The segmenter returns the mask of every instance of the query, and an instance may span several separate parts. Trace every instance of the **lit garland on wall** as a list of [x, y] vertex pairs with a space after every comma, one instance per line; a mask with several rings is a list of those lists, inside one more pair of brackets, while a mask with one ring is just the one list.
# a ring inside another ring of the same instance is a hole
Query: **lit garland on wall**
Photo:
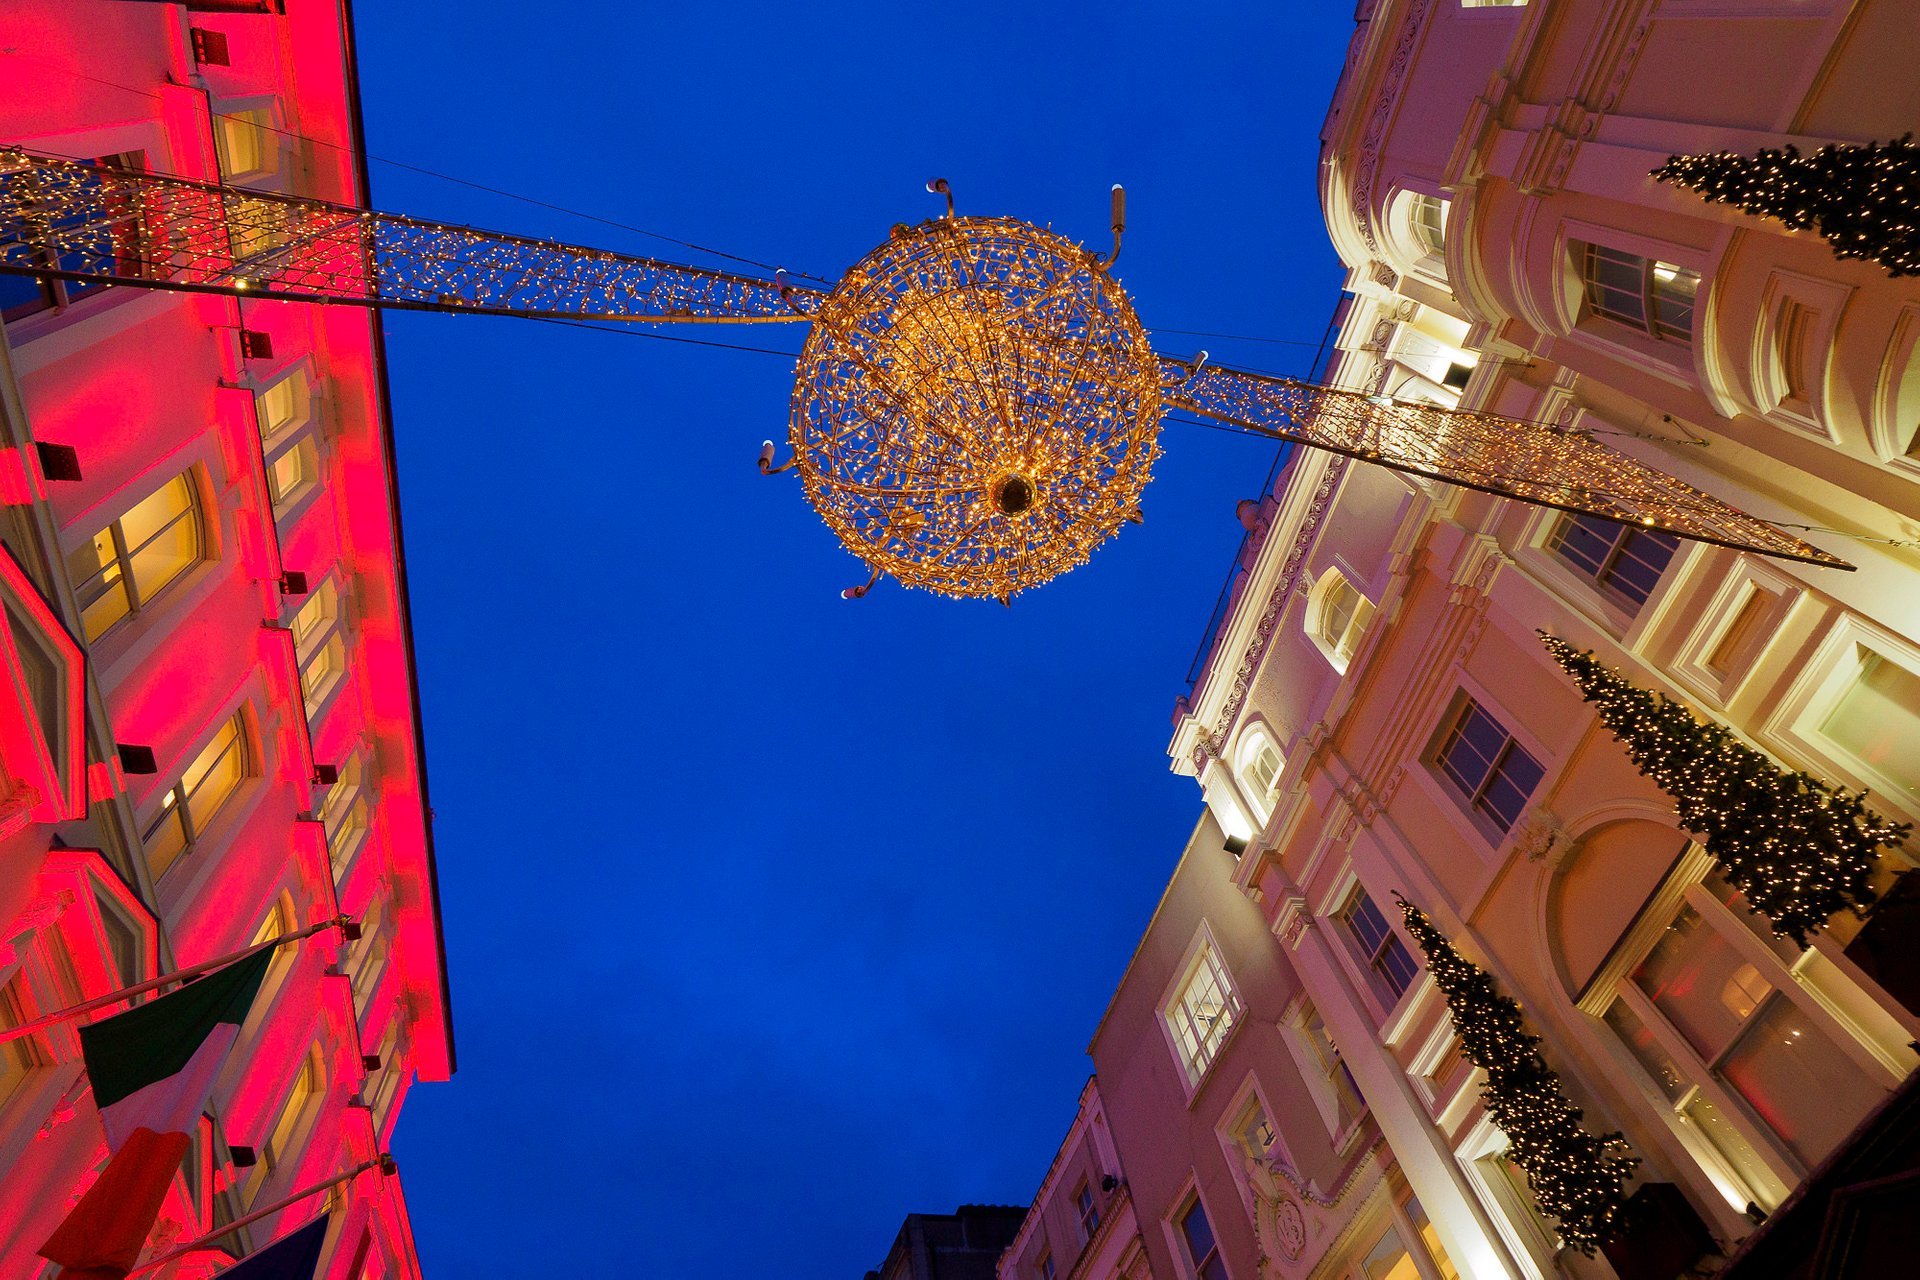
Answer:
[[1616, 738], [1626, 746], [1637, 768], [1672, 798], [1681, 824], [1696, 835], [1750, 905], [1772, 922], [1775, 932], [1802, 946], [1844, 908], [1863, 915], [1877, 897], [1868, 879], [1881, 850], [1899, 845], [1911, 827], [1885, 819], [1864, 804], [1865, 794], [1829, 786], [1808, 774], [1783, 769], [1764, 753], [1742, 743], [1726, 726], [1697, 718], [1683, 703], [1633, 685], [1566, 641], [1541, 632], [1543, 642]]
[[1802, 155], [1796, 146], [1763, 149], [1750, 158], [1731, 152], [1675, 156], [1651, 174], [1659, 180], [1689, 188], [1710, 201], [1732, 204], [1747, 212], [1779, 220], [1791, 229], [1818, 228], [1839, 258], [1872, 260], [1896, 277], [1920, 274], [1920, 152], [1910, 133], [1894, 141], [1856, 146], [1825, 145], [1811, 155]]
[[1520, 1005], [1496, 990], [1489, 975], [1463, 958], [1420, 910], [1400, 897], [1406, 927], [1425, 955], [1427, 969], [1445, 998], [1466, 1059], [1487, 1073], [1480, 1093], [1490, 1118], [1510, 1140], [1508, 1156], [1525, 1173], [1538, 1208], [1557, 1220], [1559, 1236], [1565, 1244], [1590, 1258], [1615, 1225], [1626, 1201], [1625, 1186], [1638, 1162], [1619, 1133], [1593, 1135], [1582, 1126], [1583, 1113], [1562, 1093], [1559, 1078], [1538, 1052], [1539, 1038], [1526, 1030]]

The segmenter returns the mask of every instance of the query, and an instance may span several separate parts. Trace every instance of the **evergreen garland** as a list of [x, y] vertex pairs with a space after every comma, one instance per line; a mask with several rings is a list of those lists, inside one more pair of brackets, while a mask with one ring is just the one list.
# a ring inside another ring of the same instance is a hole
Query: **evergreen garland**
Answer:
[[1634, 685], [1563, 640], [1540, 631], [1543, 642], [1614, 736], [1626, 746], [1637, 768], [1672, 798], [1680, 823], [1695, 835], [1752, 907], [1771, 921], [1775, 932], [1802, 946], [1843, 908], [1864, 915], [1877, 897], [1868, 880], [1882, 848], [1899, 845], [1911, 827], [1887, 820], [1865, 806], [1865, 794], [1832, 787], [1803, 772], [1787, 771], [1716, 722], [1699, 720], [1683, 703]]
[[1710, 201], [1733, 204], [1747, 212], [1777, 219], [1793, 230], [1817, 227], [1840, 259], [1871, 259], [1895, 277], [1920, 274], [1920, 149], [1908, 134], [1894, 141], [1854, 146], [1825, 145], [1808, 157], [1792, 145], [1760, 150], [1752, 158], [1729, 152], [1674, 156], [1651, 174], [1655, 179], [1689, 188]]
[[1526, 1031], [1520, 1005], [1497, 992], [1488, 974], [1464, 959], [1421, 911], [1400, 897], [1406, 927], [1425, 955], [1427, 969], [1445, 998], [1466, 1059], [1486, 1072], [1481, 1095], [1490, 1118], [1510, 1139], [1509, 1158], [1524, 1171], [1537, 1206], [1556, 1220], [1563, 1243], [1589, 1257], [1615, 1226], [1626, 1200], [1625, 1185], [1637, 1163], [1619, 1132], [1595, 1136], [1581, 1125], [1583, 1114], [1561, 1091], [1559, 1078], [1538, 1053], [1539, 1037]]

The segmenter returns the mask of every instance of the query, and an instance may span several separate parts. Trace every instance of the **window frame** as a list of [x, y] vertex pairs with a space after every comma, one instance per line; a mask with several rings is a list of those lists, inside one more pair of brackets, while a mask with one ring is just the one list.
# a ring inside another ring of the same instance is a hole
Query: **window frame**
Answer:
[[1090, 1177], [1083, 1176], [1073, 1194], [1074, 1203], [1083, 1243], [1090, 1242], [1102, 1222], [1100, 1206], [1094, 1194]]
[[[1236, 746], [1234, 777], [1262, 825], [1269, 821], [1278, 806], [1279, 788], [1285, 769], [1285, 759], [1264, 724], [1255, 721], [1244, 729]], [[1259, 780], [1260, 766], [1269, 755], [1274, 763], [1264, 784]]]
[[[1602, 241], [1581, 239], [1575, 242], [1579, 247], [1575, 271], [1581, 286], [1581, 314], [1615, 325], [1657, 342], [1692, 350], [1699, 325], [1703, 279], [1697, 269], [1665, 259], [1652, 257]], [[1597, 264], [1603, 261], [1637, 276], [1637, 291], [1602, 280]], [[1666, 283], [1690, 278], [1693, 286], [1682, 303], [1662, 288]], [[1640, 307], [1637, 315], [1608, 303], [1608, 296], [1635, 297]], [[1661, 314], [1663, 301], [1676, 308], [1684, 307], [1685, 327]], [[1660, 278], [1663, 270], [1669, 274], [1666, 282]]]
[[[1337, 672], [1344, 675], [1370, 630], [1378, 607], [1338, 565], [1323, 570], [1311, 589], [1302, 621], [1308, 638]], [[1328, 632], [1329, 615], [1335, 599], [1350, 593], [1354, 602], [1337, 637]]]
[[[16, 276], [18, 280], [31, 280], [38, 288], [40, 297], [34, 302], [18, 301], [0, 313], [0, 322], [8, 326], [10, 338], [14, 326], [43, 317], [64, 314], [74, 307], [102, 296], [112, 296], [114, 290], [110, 283], [98, 280], [74, 281], [51, 276]], [[93, 151], [93, 163], [121, 172], [151, 172], [153, 167], [148, 160], [149, 146], [138, 146], [115, 151]], [[136, 212], [128, 215], [136, 241], [145, 239], [146, 232]], [[42, 267], [49, 266], [44, 246], [32, 246], [32, 258]], [[122, 250], [115, 252], [120, 275], [125, 273], [129, 263]], [[68, 142], [61, 147], [64, 154], [75, 155], [87, 154], [86, 150], [71, 149], [75, 144]], [[112, 163], [126, 161], [131, 158], [135, 163]]]
[[[82, 635], [88, 647], [97, 646], [145, 616], [192, 577], [196, 569], [216, 559], [217, 547], [211, 533], [204, 469], [196, 462], [142, 494], [96, 531], [76, 541], [63, 554], [63, 566], [80, 614]], [[135, 570], [136, 557], [184, 520], [191, 523], [194, 547], [191, 557], [149, 593], [143, 590]], [[187, 503], [134, 547], [129, 547], [123, 523], [129, 514], [178, 483], [187, 495]], [[118, 588], [126, 607], [96, 633], [89, 635], [88, 610]], [[107, 537], [112, 556], [81, 578], [76, 578], [73, 558], [83, 547], [92, 549], [99, 560], [99, 539]], [[102, 589], [89, 600], [84, 589], [98, 577]], [[115, 575], [110, 581], [106, 576], [111, 570]]]
[[[1500, 719], [1477, 692], [1462, 688], [1454, 697], [1423, 758], [1429, 772], [1477, 830], [1499, 847], [1521, 825], [1536, 796], [1547, 786], [1550, 769], [1504, 720]], [[1492, 759], [1488, 760], [1485, 774], [1470, 788], [1450, 763], [1448, 753], [1456, 741], [1464, 743], [1477, 755], [1478, 751], [1464, 733], [1464, 726], [1476, 710], [1503, 734], [1503, 743]], [[1505, 781], [1520, 793], [1520, 809], [1509, 819], [1484, 802], [1497, 781]], [[1504, 767], [1516, 751], [1540, 772], [1525, 790], [1503, 774]]]
[[[241, 802], [250, 780], [260, 777], [261, 767], [256, 728], [245, 702], [218, 720], [214, 728], [197, 740], [196, 750], [174, 771], [174, 782], [158, 793], [159, 806], [140, 828], [142, 853], [156, 886], [178, 867], [189, 862], [216, 833], [225, 835], [223, 819], [235, 813], [234, 805]], [[204, 821], [195, 817], [191, 806], [221, 764], [236, 750], [240, 756], [240, 771], [234, 782]], [[165, 866], [155, 869], [151, 847], [158, 832], [171, 822], [178, 825], [181, 847], [167, 859]], [[186, 775], [230, 727], [235, 731], [232, 739], [218, 754], [190, 791], [184, 790]]]
[[[1212, 1218], [1197, 1185], [1190, 1184], [1183, 1195], [1176, 1202], [1176, 1207], [1167, 1224], [1176, 1244], [1177, 1255], [1189, 1280], [1216, 1280], [1207, 1268], [1212, 1263], [1218, 1270], [1218, 1280], [1230, 1280], [1230, 1275]], [[1196, 1212], [1206, 1228], [1210, 1244], [1203, 1257], [1195, 1258], [1188, 1223]]]
[[[285, 624], [293, 642], [299, 683], [310, 727], [317, 727], [352, 674], [353, 640], [356, 634], [351, 601], [342, 573], [329, 572], [296, 607], [289, 601]], [[314, 624], [303, 635], [298, 624], [307, 609], [318, 605], [323, 607]], [[325, 659], [331, 666], [318, 683], [312, 683], [314, 670]]]
[[[1823, 727], [1851, 689], [1865, 665], [1859, 658], [1864, 649], [1920, 678], [1920, 648], [1853, 612], [1839, 612], [1809, 661], [1804, 664], [1759, 731], [1763, 740], [1784, 749], [1783, 754], [1815, 762], [1834, 781], [1872, 791], [1874, 808], [1904, 820], [1920, 820], [1920, 779], [1903, 781], [1856, 755], [1848, 746], [1828, 736]], [[1920, 850], [1889, 853], [1888, 858], [1911, 865], [1920, 859]]]
[[[1420, 982], [1425, 967], [1413, 956], [1415, 950], [1387, 915], [1373, 901], [1365, 886], [1356, 879], [1339, 900], [1340, 904], [1333, 914], [1346, 943], [1350, 958], [1358, 965], [1376, 995], [1388, 1010], [1395, 1009]], [[1378, 919], [1383, 932], [1376, 942], [1369, 943], [1354, 923], [1354, 917], [1363, 907]], [[1403, 984], [1398, 982], [1386, 958], [1398, 954], [1411, 968]]]
[[[1160, 1026], [1180, 1071], [1189, 1100], [1195, 1097], [1246, 1018], [1247, 1008], [1208, 924], [1203, 921], [1158, 1005]], [[1188, 1008], [1189, 992], [1205, 971], [1222, 997], [1221, 1012], [1211, 1015], [1204, 1035], [1200, 1029], [1201, 1015]], [[1189, 1034], [1195, 1049], [1190, 1054], [1182, 1038]], [[1215, 1026], [1222, 1018], [1228, 1023], [1223, 1031]], [[1183, 1029], [1177, 1013], [1191, 1024]]]
[[[1558, 564], [1590, 586], [1629, 621], [1637, 617], [1656, 596], [1682, 550], [1681, 540], [1667, 531], [1638, 524], [1611, 521], [1576, 512], [1557, 512], [1558, 519], [1548, 520], [1540, 545]], [[1605, 550], [1591, 567], [1570, 550], [1570, 537], [1577, 530], [1605, 543]], [[1616, 573], [1622, 560], [1631, 560], [1652, 570], [1654, 574], [1643, 595], [1635, 595], [1638, 585]], [[1671, 544], [1657, 566], [1635, 550], [1637, 543], [1653, 543], [1657, 548], [1663, 540]]]
[[[249, 1212], [265, 1187], [273, 1181], [279, 1170], [297, 1162], [297, 1157], [304, 1149], [328, 1088], [328, 1075], [322, 1047], [316, 1042], [308, 1045], [286, 1086], [268, 1124], [257, 1140], [254, 1171], [241, 1188], [242, 1207]], [[279, 1135], [284, 1124], [286, 1128], [283, 1150]], [[309, 1078], [312, 1083], [302, 1094], [302, 1081]], [[297, 1097], [299, 1109], [293, 1110]]]

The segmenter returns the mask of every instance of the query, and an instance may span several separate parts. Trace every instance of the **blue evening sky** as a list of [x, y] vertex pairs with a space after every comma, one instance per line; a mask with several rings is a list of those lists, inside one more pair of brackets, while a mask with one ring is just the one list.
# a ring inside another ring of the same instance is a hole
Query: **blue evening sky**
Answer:
[[[881, 1261], [905, 1212], [1028, 1200], [1073, 1115], [1091, 1033], [1201, 808], [1197, 788], [1168, 770], [1169, 713], [1239, 537], [1233, 504], [1255, 493], [1275, 454], [1266, 443], [1170, 422], [1142, 528], [1129, 527], [1085, 567], [1003, 609], [881, 587], [860, 603], [839, 599], [864, 573], [806, 506], [794, 477], [760, 478], [752, 464], [763, 437], [785, 438], [789, 359], [503, 319], [395, 315], [386, 322], [460, 1069], [453, 1082], [414, 1090], [396, 1141], [424, 1265], [433, 1278], [627, 1275], [676, 1280], [751, 1270], [802, 1280], [853, 1280]], [[1305, 371], [1340, 284], [1316, 203], [1317, 134], [1352, 26], [1349, 7], [1294, 4], [636, 4], [629, 0], [422, 0], [356, 6], [371, 152], [828, 278], [906, 222], [936, 213], [925, 179], [949, 177], [962, 212], [1012, 214], [1104, 243], [1109, 185], [1128, 186], [1131, 223], [1119, 272], [1161, 348], [1285, 372]], [[375, 163], [374, 197], [385, 208], [672, 257], [674, 245]], [[796, 351], [793, 327], [679, 332]], [[1209, 329], [1308, 345], [1249, 344], [1168, 334]]]

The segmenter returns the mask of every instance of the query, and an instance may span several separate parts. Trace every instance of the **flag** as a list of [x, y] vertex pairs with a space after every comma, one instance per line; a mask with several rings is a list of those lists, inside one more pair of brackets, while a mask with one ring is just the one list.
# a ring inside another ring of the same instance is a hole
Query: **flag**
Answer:
[[276, 1241], [217, 1274], [214, 1280], [313, 1280], [327, 1234], [329, 1215], [323, 1213], [320, 1217], [294, 1232]]
[[112, 1154], [105, 1170], [39, 1252], [67, 1270], [92, 1278], [122, 1277], [136, 1263], [174, 1175], [179, 1168], [213, 1084], [264, 979], [275, 948], [267, 948], [145, 1004], [79, 1029], [84, 1061]]

